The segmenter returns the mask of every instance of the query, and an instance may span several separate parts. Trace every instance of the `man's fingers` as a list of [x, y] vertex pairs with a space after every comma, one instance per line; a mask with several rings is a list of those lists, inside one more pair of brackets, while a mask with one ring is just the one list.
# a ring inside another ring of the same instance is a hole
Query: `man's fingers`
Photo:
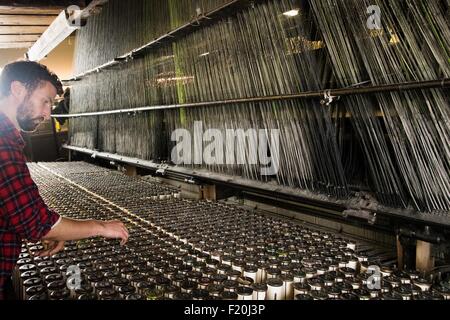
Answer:
[[122, 246], [125, 245], [128, 240], [128, 233], [126, 231], [122, 230], [122, 233], [120, 238], [122, 239], [121, 243], [120, 243]]
[[50, 251], [49, 255], [52, 256], [64, 249], [65, 242], [64, 241], [60, 241], [58, 242], [57, 242], [55, 247]]
[[43, 257], [47, 257], [52, 256], [62, 250], [64, 247], [65, 242], [63, 241], [45, 241], [47, 242], [43, 242], [44, 250], [35, 253], [36, 256]]
[[56, 247], [57, 243], [58, 242], [52, 241], [46, 241], [42, 243], [44, 247], [44, 250], [40, 251], [38, 256], [43, 257], [50, 256], [50, 252]]

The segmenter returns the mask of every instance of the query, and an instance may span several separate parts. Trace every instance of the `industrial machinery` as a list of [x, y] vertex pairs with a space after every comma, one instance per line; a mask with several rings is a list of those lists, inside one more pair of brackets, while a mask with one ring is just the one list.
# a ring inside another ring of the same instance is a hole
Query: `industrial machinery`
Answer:
[[[114, 242], [95, 239], [69, 244], [64, 252], [51, 259], [30, 258], [41, 244], [25, 244], [15, 277], [16, 289], [24, 299], [161, 299], [288, 300], [449, 299], [450, 223], [450, 29], [448, 1], [396, 0], [143, 0], [127, 1], [111, 0], [77, 32], [76, 73], [64, 83], [70, 87], [70, 114], [54, 116], [68, 119], [70, 141], [66, 146], [72, 162], [29, 164], [45, 200], [61, 214], [77, 218], [122, 219], [131, 229], [131, 243], [123, 249]], [[82, 279], [79, 289], [68, 290], [64, 283], [74, 280], [72, 266], [76, 266]]]

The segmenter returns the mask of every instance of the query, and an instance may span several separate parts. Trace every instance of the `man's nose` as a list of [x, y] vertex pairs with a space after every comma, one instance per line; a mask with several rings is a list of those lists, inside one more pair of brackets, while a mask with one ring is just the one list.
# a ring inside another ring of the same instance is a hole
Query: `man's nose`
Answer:
[[42, 117], [47, 121], [51, 119], [51, 108], [46, 108], [43, 112]]

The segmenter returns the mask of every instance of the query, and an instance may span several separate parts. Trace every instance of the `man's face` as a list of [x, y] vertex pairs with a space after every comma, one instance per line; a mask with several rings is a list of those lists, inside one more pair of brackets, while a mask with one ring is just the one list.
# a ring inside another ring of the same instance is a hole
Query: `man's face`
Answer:
[[57, 93], [56, 88], [49, 82], [42, 82], [42, 84], [32, 92], [27, 95], [24, 100], [19, 106], [17, 112], [17, 121], [22, 131], [29, 132], [35, 131], [42, 122], [50, 119], [51, 111], [52, 106]]

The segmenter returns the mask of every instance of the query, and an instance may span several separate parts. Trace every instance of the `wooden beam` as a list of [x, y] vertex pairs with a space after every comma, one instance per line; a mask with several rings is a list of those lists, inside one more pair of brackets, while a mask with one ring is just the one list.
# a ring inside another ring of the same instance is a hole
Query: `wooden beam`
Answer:
[[21, 48], [29, 48], [36, 42], [12, 42], [10, 43], [0, 43], [0, 49], [4, 49]]
[[12, 14], [19, 15], [17, 14], [26, 15], [57, 15], [63, 10], [67, 8], [62, 6], [53, 7], [55, 6], [49, 7], [50, 6], [38, 7], [21, 7], [3, 6], [4, 5], [0, 6], [0, 14]]
[[434, 268], [435, 261], [433, 256], [432, 253], [432, 244], [422, 241], [418, 240], [417, 242], [416, 261], [416, 266], [417, 270], [421, 272], [428, 273]]
[[53, 15], [8, 15], [0, 14], [0, 25], [14, 25], [18, 26], [27, 25], [48, 26], [54, 21], [57, 16]]
[[203, 185], [202, 188], [203, 195], [203, 199], [212, 201], [216, 201], [217, 200], [216, 193], [216, 186], [214, 185]]
[[31, 8], [52, 7], [67, 7], [71, 5], [76, 5], [81, 7], [85, 7], [86, 1], [84, 0], [11, 0], [7, 1], [1, 1], [1, 5], [4, 7], [22, 7], [26, 8], [27, 7]]
[[23, 34], [36, 34], [41, 35], [47, 28], [47, 26], [4, 26], [0, 25], [0, 34], [4, 35]]
[[0, 35], [0, 43], [4, 43], [21, 42], [35, 42], [39, 37], [39, 35], [35, 34], [37, 35]]

